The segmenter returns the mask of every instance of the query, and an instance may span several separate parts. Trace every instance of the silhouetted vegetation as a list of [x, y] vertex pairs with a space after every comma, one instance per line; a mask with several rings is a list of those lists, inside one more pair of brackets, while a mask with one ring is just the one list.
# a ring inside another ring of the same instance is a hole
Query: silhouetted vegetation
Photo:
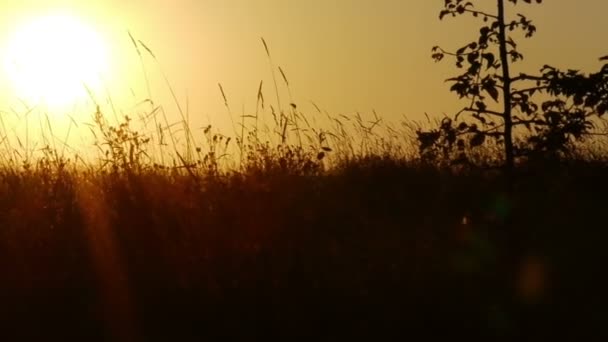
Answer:
[[[540, 75], [520, 74], [514, 77], [511, 72], [511, 64], [521, 61], [524, 57], [518, 50], [514, 34], [520, 30], [526, 38], [532, 37], [537, 29], [527, 17], [518, 13], [515, 19], [509, 19], [505, 9], [505, 2], [517, 4], [517, 0], [497, 0], [496, 14], [477, 10], [472, 1], [456, 0], [446, 0], [439, 17], [469, 15], [483, 20], [478, 39], [465, 45], [453, 53], [436, 46], [431, 57], [438, 62], [448, 56], [454, 58], [457, 69], [463, 69], [463, 73], [446, 81], [453, 83], [450, 90], [469, 103], [453, 118], [444, 118], [438, 128], [418, 132], [421, 151], [429, 158], [435, 158], [439, 152], [444, 159], [450, 159], [458, 163], [468, 162], [467, 150], [482, 145], [492, 138], [492, 143], [502, 146], [504, 164], [509, 170], [514, 167], [516, 160], [524, 158], [559, 158], [567, 154], [574, 141], [581, 140], [593, 132], [598, 120], [594, 119], [608, 112], [608, 64], [604, 65], [599, 72], [586, 75], [576, 70], [561, 71], [548, 65], [542, 67]], [[533, 0], [523, 0], [530, 5]], [[543, 0], [535, 0], [539, 5]]]
[[[301, 338], [317, 339], [398, 336], [405, 338], [423, 338], [465, 336], [471, 340], [510, 340], [594, 336], [603, 329], [600, 300], [604, 288], [595, 280], [606, 256], [602, 213], [607, 206], [606, 157], [604, 146], [580, 145], [577, 153], [556, 163], [527, 162], [514, 171], [512, 187], [507, 189], [503, 172], [481, 166], [452, 167], [411, 156], [396, 147], [383, 147], [384, 140], [373, 134], [322, 148], [251, 141], [243, 145], [244, 161], [235, 168], [219, 167], [213, 160], [214, 147], [191, 163], [169, 166], [146, 162], [143, 157], [148, 139], [132, 131], [128, 120], [114, 128], [107, 125], [97, 112], [100, 133], [108, 152], [98, 167], [81, 168], [50, 150], [38, 162], [16, 167], [4, 167], [0, 173], [0, 256], [3, 278], [0, 289], [4, 296], [1, 321], [7, 325], [2, 334], [31, 338], [179, 340], [228, 337], [278, 339]], [[478, 150], [478, 160], [494, 160], [492, 149]], [[349, 141], [368, 148], [353, 155]], [[333, 154], [331, 164], [324, 153]]]
[[[544, 152], [560, 150], [550, 143], [551, 134], [576, 135], [571, 118], [580, 114], [584, 126], [590, 113], [600, 114], [606, 76], [564, 73], [548, 67], [539, 86], [556, 97], [528, 114], [528, 119], [512, 117], [514, 126], [528, 121], [537, 132], [513, 146], [515, 151], [543, 152], [535, 158], [521, 158], [509, 174], [495, 167], [505, 161], [503, 145], [487, 143], [486, 136], [507, 139], [505, 131], [476, 128], [491, 126], [483, 92], [497, 99], [501, 80], [496, 73], [476, 80], [461, 93], [476, 100], [466, 109], [479, 124], [466, 122], [456, 133], [451, 120], [441, 122], [441, 130], [432, 131], [411, 122], [390, 125], [377, 116], [328, 116], [329, 127], [315, 128], [293, 102], [286, 108], [265, 106], [261, 83], [258, 92], [259, 107], [270, 108], [274, 124], [265, 130], [258, 115], [241, 116], [231, 138], [205, 126], [200, 133], [205, 143], [197, 146], [188, 127], [183, 130], [188, 144], [181, 149], [175, 137], [158, 128], [153, 135], [135, 131], [131, 117], [112, 125], [99, 109], [93, 116], [100, 160], [86, 164], [47, 146], [38, 159], [9, 160], [0, 170], [0, 255], [1, 335], [4, 340], [83, 340], [174, 341], [234, 339], [263, 340], [384, 340], [388, 337], [403, 340], [464, 339], [471, 341], [580, 340], [605, 335], [604, 286], [598, 281], [607, 258], [605, 221], [608, 157], [604, 137], [568, 142], [567, 153], [551, 159]], [[485, 70], [498, 70], [499, 63], [479, 42], [457, 53], [478, 56], [461, 61], [474, 69], [453, 80], [457, 85]], [[447, 0], [444, 14], [470, 13], [494, 18], [473, 10], [467, 2]], [[528, 90], [512, 91], [512, 106], [497, 117], [505, 119], [509, 109], [531, 106]], [[466, 154], [466, 163], [455, 163], [451, 150], [444, 154], [442, 148], [454, 144]], [[447, 139], [447, 144], [418, 140], [431, 133]], [[498, 28], [490, 27], [482, 37], [489, 46]], [[160, 147], [169, 151], [155, 159], [153, 151]], [[513, 26], [532, 28], [526, 18]], [[572, 106], [558, 101], [559, 96], [575, 102]], [[459, 140], [465, 133], [473, 136], [468, 143]], [[426, 148], [438, 148], [431, 159]]]
[[[228, 337], [278, 339], [305, 338], [340, 339], [394, 335], [409, 338], [466, 336], [470, 340], [512, 340], [594, 336], [604, 329], [599, 300], [605, 289], [594, 281], [606, 256], [602, 213], [606, 208], [605, 153], [580, 152], [557, 164], [527, 163], [515, 170], [513, 188], [506, 189], [503, 173], [480, 167], [451, 168], [381, 149], [381, 140], [367, 139], [373, 153], [344, 154], [327, 167], [319, 150], [292, 145], [244, 144], [245, 159], [238, 169], [217, 168], [207, 155], [189, 165], [165, 166], [147, 163], [137, 157], [146, 139], [131, 131], [127, 123], [107, 130], [108, 161], [86, 170], [48, 156], [29, 166], [3, 168], [0, 174], [0, 256], [3, 278], [0, 289], [4, 296], [2, 310], [3, 334], [34, 338], [107, 339], [178, 340]], [[334, 146], [323, 152], [349, 151], [349, 147]]]

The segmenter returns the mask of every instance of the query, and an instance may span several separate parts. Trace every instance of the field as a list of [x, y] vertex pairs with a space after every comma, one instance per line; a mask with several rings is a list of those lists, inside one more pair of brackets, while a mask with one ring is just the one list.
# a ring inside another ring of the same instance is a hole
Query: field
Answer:
[[[162, 164], [146, 159], [147, 137], [132, 131], [128, 122], [111, 128], [97, 112], [99, 146], [108, 152], [96, 162], [83, 166], [50, 148], [37, 158], [4, 166], [0, 171], [0, 286], [2, 331], [4, 340], [202, 340], [207, 339], [314, 340], [384, 339], [389, 336], [411, 339], [465, 337], [469, 340], [524, 340], [582, 339], [604, 333], [607, 318], [601, 297], [606, 290], [599, 282], [606, 255], [607, 162], [602, 148], [580, 147], [578, 153], [552, 163], [541, 161], [521, 163], [509, 183], [498, 169], [471, 165], [457, 168], [426, 162], [418, 157], [409, 132], [385, 128], [394, 134], [375, 134], [362, 118], [353, 118], [355, 131], [343, 129], [340, 119], [332, 131], [302, 130], [312, 143], [300, 143], [305, 137], [284, 132], [299, 121], [281, 115], [272, 134], [280, 138], [277, 144], [259, 138], [258, 132], [243, 129], [234, 141], [205, 129], [208, 145], [177, 150]], [[230, 143], [238, 148], [224, 156], [221, 149]], [[487, 150], [489, 160], [497, 157]]]

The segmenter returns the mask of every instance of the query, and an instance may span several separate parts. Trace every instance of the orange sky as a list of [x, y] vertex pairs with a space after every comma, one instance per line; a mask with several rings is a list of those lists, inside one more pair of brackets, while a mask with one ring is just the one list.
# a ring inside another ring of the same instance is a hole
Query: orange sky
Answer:
[[[111, 47], [113, 71], [107, 77], [109, 92], [127, 113], [134, 103], [147, 97], [140, 66], [127, 34], [127, 30], [150, 47], [170, 80], [183, 107], [187, 102], [191, 120], [197, 127], [210, 122], [221, 126], [226, 124], [226, 112], [216, 83], [222, 82], [234, 113], [254, 111], [258, 83], [264, 79], [266, 100], [274, 100], [269, 68], [260, 37], [264, 37], [269, 44], [275, 64], [283, 67], [289, 79], [294, 100], [302, 110], [313, 112], [311, 100], [330, 113], [369, 113], [373, 109], [389, 120], [397, 120], [401, 115], [420, 120], [425, 112], [434, 115], [457, 112], [459, 106], [443, 81], [456, 71], [448, 61], [436, 65], [430, 58], [430, 48], [435, 45], [455, 48], [473, 39], [479, 23], [470, 17], [439, 21], [437, 16], [444, 0], [136, 0], [89, 0], [85, 1], [5, 0], [0, 7], [0, 41], [5, 41], [12, 28], [37, 13], [60, 9], [76, 13], [103, 34]], [[608, 54], [608, 46], [603, 45], [608, 32], [604, 17], [608, 10], [608, 2], [604, 0], [555, 1], [545, 0], [543, 5], [508, 6], [511, 15], [520, 10], [532, 18], [538, 27], [538, 34], [531, 40], [521, 41], [520, 50], [527, 56], [522, 65], [527, 70], [537, 70], [544, 64], [593, 70], [599, 66], [598, 57]], [[152, 88], [152, 98], [165, 105], [168, 113], [176, 113], [158, 67], [151, 58], [144, 56]], [[0, 77], [0, 90], [7, 96], [10, 83]], [[0, 110], [6, 111], [10, 100], [3, 99]], [[282, 88], [281, 96], [288, 102], [287, 93]]]

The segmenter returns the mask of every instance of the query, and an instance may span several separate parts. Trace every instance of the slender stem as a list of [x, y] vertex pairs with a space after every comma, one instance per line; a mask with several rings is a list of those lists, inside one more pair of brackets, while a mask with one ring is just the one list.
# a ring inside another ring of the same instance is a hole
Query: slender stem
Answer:
[[465, 9], [465, 13], [466, 12], [473, 14], [481, 15], [486, 17], [491, 18], [497, 19], [497, 16], [489, 13], [477, 10]]
[[520, 73], [520, 75], [516, 77], [514, 77], [510, 79], [511, 83], [517, 82], [520, 81], [543, 81], [545, 80], [543, 77], [539, 76], [530, 75], [522, 73]]
[[499, 117], [503, 117], [503, 113], [498, 112], [490, 110], [482, 110], [471, 107], [467, 107], [463, 109], [463, 111], [476, 113], [483, 114], [491, 115]]
[[511, 107], [512, 98], [511, 89], [511, 83], [507, 45], [505, 17], [505, 11], [504, 0], [497, 0], [498, 12], [499, 34], [498, 40], [499, 42], [499, 50], [501, 61], [503, 85], [504, 122], [505, 126], [504, 130], [505, 148], [506, 168], [509, 173], [513, 170], [514, 164], [514, 151], [512, 133], [513, 125]]

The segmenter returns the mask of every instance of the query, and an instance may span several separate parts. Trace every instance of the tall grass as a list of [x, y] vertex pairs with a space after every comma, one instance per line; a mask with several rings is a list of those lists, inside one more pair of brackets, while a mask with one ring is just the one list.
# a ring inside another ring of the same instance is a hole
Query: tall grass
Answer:
[[[281, 105], [275, 79], [276, 107], [266, 103], [261, 81], [254, 115], [242, 114], [230, 133], [221, 133], [210, 125], [198, 130], [189, 128], [188, 116], [178, 104], [179, 122], [170, 123], [164, 108], [155, 105], [138, 120], [128, 116], [112, 121], [98, 107], [90, 127], [99, 158], [86, 161], [49, 137], [47, 146], [35, 151], [12, 136], [0, 121], [4, 163], [0, 171], [0, 293], [3, 297], [0, 318], [6, 339], [133, 340], [267, 339], [378, 339], [390, 335], [403, 339], [466, 338], [470, 340], [550, 340], [566, 336], [579, 339], [604, 332], [603, 305], [596, 299], [606, 291], [596, 280], [607, 256], [603, 245], [607, 238], [602, 215], [606, 207], [606, 150], [601, 138], [579, 146], [561, 164], [528, 163], [517, 168], [515, 187], [505, 188], [502, 174], [486, 167], [498, 160], [492, 149], [467, 151], [476, 164], [465, 167], [431, 162], [418, 155], [414, 132], [426, 123], [407, 121], [389, 123], [377, 114], [332, 115], [318, 107], [311, 115], [303, 113], [293, 97], [288, 110]], [[227, 96], [219, 86], [229, 116], [234, 120]], [[314, 125], [315, 118], [326, 120], [327, 125]], [[154, 129], [145, 131], [147, 121], [154, 122]], [[290, 86], [284, 71], [277, 68], [286, 84]], [[274, 120], [264, 122], [262, 112]]]

